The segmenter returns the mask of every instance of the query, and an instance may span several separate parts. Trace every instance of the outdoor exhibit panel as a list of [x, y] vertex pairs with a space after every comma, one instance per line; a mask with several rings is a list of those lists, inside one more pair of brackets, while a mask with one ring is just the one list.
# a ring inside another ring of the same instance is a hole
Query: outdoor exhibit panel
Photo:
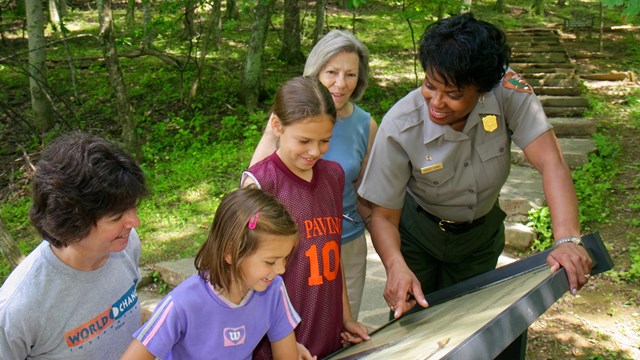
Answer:
[[[417, 307], [415, 311], [385, 325], [371, 334], [371, 340], [345, 348], [333, 354], [330, 359], [493, 359], [517, 339], [540, 316], [568, 290], [568, 282], [564, 269], [551, 273], [546, 262], [548, 250], [470, 279], [427, 296], [430, 306], [425, 309]], [[613, 268], [613, 263], [599, 235], [595, 233], [583, 236], [583, 242], [594, 262], [591, 275], [595, 275]]]

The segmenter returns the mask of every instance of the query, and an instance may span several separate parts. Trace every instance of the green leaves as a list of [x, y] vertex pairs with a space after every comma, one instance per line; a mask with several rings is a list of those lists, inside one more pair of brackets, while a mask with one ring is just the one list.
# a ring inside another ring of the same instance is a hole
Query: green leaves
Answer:
[[549, 209], [546, 205], [539, 208], [530, 210], [528, 214], [529, 223], [527, 225], [533, 228], [536, 232], [537, 236], [532, 243], [531, 249], [537, 252], [542, 251], [553, 246], [554, 242]]
[[640, 0], [601, 0], [602, 4], [610, 8], [610, 9], [621, 6], [623, 8], [622, 15], [629, 17], [633, 17], [640, 13]]
[[[612, 183], [619, 172], [619, 168], [616, 161], [621, 151], [620, 143], [607, 135], [596, 133], [593, 137], [597, 147], [597, 152], [589, 156], [589, 162], [572, 173], [579, 204], [579, 220], [581, 228], [597, 222], [604, 222], [609, 221], [611, 193], [613, 189]], [[529, 221], [528, 225], [536, 231], [537, 236], [530, 248], [535, 251], [542, 251], [554, 245], [550, 214], [548, 207], [544, 206], [537, 209], [530, 210], [528, 216]]]

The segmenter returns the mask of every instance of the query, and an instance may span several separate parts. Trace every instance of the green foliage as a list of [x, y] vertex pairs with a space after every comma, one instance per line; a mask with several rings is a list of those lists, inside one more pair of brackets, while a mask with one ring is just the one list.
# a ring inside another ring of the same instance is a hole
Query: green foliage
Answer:
[[[579, 205], [579, 220], [581, 228], [596, 222], [604, 222], [608, 221], [611, 193], [613, 189], [612, 184], [615, 177], [620, 171], [616, 161], [620, 153], [621, 149], [619, 142], [603, 134], [595, 133], [593, 138], [598, 150], [589, 156], [589, 162], [573, 172], [572, 174]], [[536, 209], [530, 210], [528, 216], [529, 221], [528, 225], [536, 231], [537, 235], [531, 246], [532, 250], [541, 251], [552, 246], [554, 242], [549, 211], [547, 205]]]
[[28, 214], [29, 208], [31, 205], [31, 199], [28, 197], [21, 197], [12, 201], [8, 201], [0, 204], [0, 216], [3, 222], [9, 231], [9, 233], [16, 242], [23, 254], [28, 254], [40, 243], [41, 239], [31, 227], [29, 221]]
[[554, 241], [549, 210], [548, 206], [542, 206], [542, 207], [531, 209], [528, 214], [529, 223], [527, 225], [533, 228], [537, 235], [531, 245], [531, 249], [537, 252], [542, 251], [554, 245]]
[[[629, 257], [630, 263], [628, 269], [622, 269], [618, 274], [621, 279], [628, 281], [640, 281], [640, 236], [636, 235], [630, 231], [627, 235], [630, 241], [629, 249]], [[627, 193], [630, 198], [628, 208], [632, 214], [636, 214], [640, 213], [640, 179], [636, 178]], [[640, 219], [635, 216], [631, 216], [629, 220], [631, 227], [640, 228]], [[636, 165], [636, 168], [640, 168], [640, 165]], [[632, 195], [631, 192], [635, 192], [635, 195]]]
[[626, 50], [627, 55], [620, 59], [620, 67], [628, 71], [633, 71], [637, 76], [640, 71], [640, 44], [638, 34], [634, 32], [623, 34], [623, 38], [621, 40], [621, 44]]
[[619, 272], [620, 277], [627, 281], [640, 281], [640, 237], [635, 240], [635, 241], [630, 243], [629, 249], [630, 257], [630, 265], [628, 269], [623, 271]]
[[[363, 98], [358, 102], [359, 106], [363, 107], [366, 111], [370, 112], [374, 119], [379, 123], [384, 115], [393, 105], [397, 100], [405, 96], [409, 91], [414, 90], [413, 81], [408, 82], [406, 82], [391, 84], [388, 86], [383, 87], [376, 84], [369, 86]], [[389, 71], [388, 69], [384, 71]]]
[[153, 283], [157, 288], [158, 293], [162, 294], [166, 294], [167, 293], [169, 289], [169, 285], [163, 280], [159, 272], [158, 271], [154, 271], [152, 275], [152, 281]]
[[[23, 254], [28, 254], [41, 242], [41, 238], [37, 235], [30, 225], [28, 217], [28, 210], [31, 204], [30, 198], [26, 197], [20, 197], [13, 200], [0, 203], [0, 218], [8, 230], [10, 235], [16, 242], [18, 247]], [[9, 264], [3, 256], [0, 256], [0, 284], [2, 284], [11, 271]]]
[[346, 3], [346, 8], [349, 9], [357, 9], [361, 7], [367, 3], [367, 1], [365, 0], [347, 0]]
[[[627, 100], [630, 107], [629, 120], [630, 118], [630, 126], [637, 129], [640, 129], [640, 92], [630, 95]], [[637, 55], [640, 57], [640, 54]]]
[[619, 7], [623, 7], [622, 15], [624, 16], [633, 17], [640, 13], [640, 1], [636, 0], [602, 0], [602, 4], [610, 8]]
[[[176, 131], [176, 138], [181, 141], [176, 144], [176, 149], [153, 155], [153, 163], [144, 166], [152, 193], [149, 199], [143, 201], [138, 211], [142, 222], [138, 230], [143, 238], [143, 263], [154, 262], [170, 258], [193, 256], [204, 240], [220, 197], [238, 185], [240, 173], [248, 162], [246, 152], [238, 152], [237, 148], [244, 145], [240, 142], [194, 142], [192, 146], [187, 146], [182, 134]], [[148, 148], [144, 153], [150, 155]]]
[[610, 211], [607, 206], [612, 190], [612, 181], [619, 172], [617, 160], [621, 150], [619, 142], [612, 138], [604, 134], [596, 133], [593, 137], [598, 150], [589, 156], [589, 162], [585, 164], [580, 168], [573, 172], [574, 183], [578, 197], [579, 207], [579, 220], [582, 226], [596, 221], [607, 222]]

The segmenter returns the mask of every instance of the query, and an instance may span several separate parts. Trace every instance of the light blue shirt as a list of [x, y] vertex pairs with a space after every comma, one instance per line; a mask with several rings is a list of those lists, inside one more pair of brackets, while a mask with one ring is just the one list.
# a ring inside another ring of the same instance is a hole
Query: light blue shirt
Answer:
[[343, 192], [343, 212], [345, 216], [343, 223], [342, 244], [347, 243], [363, 234], [365, 229], [364, 223], [362, 218], [357, 211], [356, 191], [355, 184], [358, 178], [362, 163], [367, 153], [370, 127], [370, 114], [354, 104], [354, 110], [350, 116], [342, 118], [338, 118], [335, 124], [329, 150], [324, 154], [323, 158], [329, 160], [335, 161], [339, 163], [345, 172], [345, 184]]

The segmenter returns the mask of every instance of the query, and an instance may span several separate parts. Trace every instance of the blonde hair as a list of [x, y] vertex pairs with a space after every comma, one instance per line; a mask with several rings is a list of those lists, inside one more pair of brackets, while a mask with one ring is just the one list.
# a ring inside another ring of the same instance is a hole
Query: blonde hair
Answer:
[[[201, 278], [208, 281], [216, 287], [229, 291], [234, 282], [243, 281], [243, 276], [240, 266], [243, 260], [257, 251], [260, 245], [261, 236], [265, 234], [295, 237], [297, 242], [298, 227], [284, 205], [277, 200], [274, 196], [254, 186], [251, 186], [235, 190], [225, 196], [217, 209], [207, 238], [195, 257], [195, 266]], [[224, 258], [230, 254], [230, 264]]]

